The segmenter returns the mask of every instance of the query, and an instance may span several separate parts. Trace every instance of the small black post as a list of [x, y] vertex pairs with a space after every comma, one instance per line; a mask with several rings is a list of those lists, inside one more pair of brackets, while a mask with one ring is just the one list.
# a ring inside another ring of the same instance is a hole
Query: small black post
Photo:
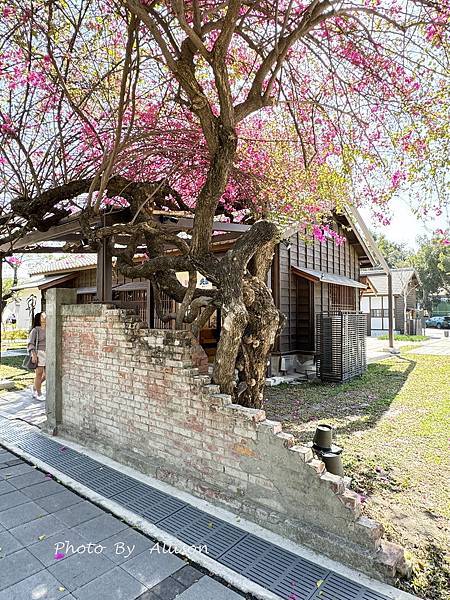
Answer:
[[388, 316], [389, 338], [389, 348], [391, 351], [394, 347], [394, 335], [393, 328], [394, 330], [393, 315], [393, 300], [392, 277], [392, 273], [390, 269], [387, 275], [388, 283], [388, 312], [389, 312]]

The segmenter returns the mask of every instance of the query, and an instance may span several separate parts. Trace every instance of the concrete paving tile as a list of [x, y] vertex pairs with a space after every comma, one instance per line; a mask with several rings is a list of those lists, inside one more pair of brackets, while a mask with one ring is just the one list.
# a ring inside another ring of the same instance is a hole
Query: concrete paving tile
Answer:
[[[73, 555], [77, 548], [88, 543], [86, 539], [69, 528], [65, 528], [56, 533], [45, 538], [45, 539], [28, 546], [29, 551], [47, 567], [54, 565], [62, 560], [64, 560]], [[58, 558], [54, 558], [57, 552]]]
[[14, 491], [4, 494], [0, 495], [0, 512], [28, 502], [31, 500], [27, 496], [20, 491], [13, 489]]
[[17, 465], [23, 464], [22, 460], [16, 457], [15, 457], [3, 462], [0, 461], [0, 469], [3, 469], [10, 468]]
[[31, 469], [31, 471], [23, 475], [11, 477], [8, 482], [16, 488], [21, 489], [28, 486], [48, 480], [43, 472], [35, 469]]
[[23, 580], [0, 593], [0, 600], [57, 600], [61, 599], [68, 600], [69, 596], [69, 592], [47, 571], [43, 570]]
[[128, 528], [128, 525], [109, 514], [103, 514], [75, 527], [73, 529], [91, 542], [97, 543], [115, 534]]
[[34, 502], [28, 502], [1, 512], [0, 513], [0, 522], [5, 528], [10, 529], [31, 521], [42, 517], [47, 514], [45, 510]]
[[6, 493], [8, 493], [17, 489], [11, 485], [8, 481], [2, 480], [0, 482], [0, 496]]
[[56, 517], [63, 521], [68, 527], [73, 527], [103, 514], [105, 513], [101, 509], [87, 501], [83, 501], [81, 502], [67, 507], [54, 513]]
[[25, 463], [1, 469], [0, 470], [0, 479], [4, 479], [9, 480], [9, 479], [20, 475], [27, 474], [33, 471], [33, 467]]
[[5, 451], [0, 453], [0, 467], [2, 463], [8, 462], [17, 458], [15, 455], [7, 451]]
[[78, 600], [96, 600], [103, 598], [110, 600], [135, 600], [146, 591], [146, 587], [118, 566], [112, 570], [98, 577], [86, 585], [74, 591], [73, 594]]
[[151, 588], [151, 592], [156, 595], [159, 599], [164, 600], [173, 600], [187, 588], [183, 584], [172, 577], [168, 577], [161, 582], [155, 586]]
[[15, 552], [23, 547], [22, 544], [7, 531], [0, 531], [0, 560], [6, 556]]
[[129, 527], [129, 528], [101, 541], [105, 548], [104, 555], [117, 564], [120, 564], [134, 557], [153, 546], [154, 542], [133, 529]]
[[50, 513], [54, 513], [68, 507], [83, 501], [83, 498], [61, 486], [63, 490], [61, 492], [40, 498], [35, 500], [37, 504], [43, 507], [46, 511]]
[[154, 594], [150, 591], [149, 590], [145, 592], [142, 595], [137, 598], [137, 600], [162, 600], [159, 598]]
[[164, 579], [174, 573], [185, 565], [184, 561], [172, 554], [164, 554], [147, 550], [125, 562], [120, 566], [142, 583], [150, 588], [154, 587]]
[[36, 573], [42, 569], [42, 564], [26, 549], [22, 549], [9, 555], [0, 561], [0, 590], [3, 590]]
[[227, 587], [207, 576], [205, 576], [192, 586], [178, 596], [176, 600], [242, 600], [243, 596], [231, 590]]
[[112, 570], [115, 565], [106, 558], [100, 555], [83, 553], [85, 554], [73, 554], [66, 559], [58, 562], [48, 568], [52, 575], [55, 577], [71, 592], [83, 586], [103, 574]]
[[64, 491], [66, 488], [60, 484], [53, 480], [49, 479], [41, 483], [39, 483], [23, 488], [22, 492], [34, 500], [41, 498]]
[[191, 565], [187, 565], [172, 575], [172, 577], [183, 584], [186, 588], [192, 585], [205, 575], [200, 571]]
[[46, 537], [63, 530], [65, 527], [64, 523], [52, 515], [47, 515], [43, 517], [11, 529], [10, 531], [25, 547], [39, 541], [39, 537], [45, 535]]

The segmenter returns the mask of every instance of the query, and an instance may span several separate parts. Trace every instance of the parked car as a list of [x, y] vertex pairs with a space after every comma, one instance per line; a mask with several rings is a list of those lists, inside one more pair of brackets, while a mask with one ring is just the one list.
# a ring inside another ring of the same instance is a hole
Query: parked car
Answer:
[[450, 328], [450, 316], [433, 316], [435, 317], [428, 318], [425, 323], [426, 327], [435, 327], [439, 329], [446, 328]]

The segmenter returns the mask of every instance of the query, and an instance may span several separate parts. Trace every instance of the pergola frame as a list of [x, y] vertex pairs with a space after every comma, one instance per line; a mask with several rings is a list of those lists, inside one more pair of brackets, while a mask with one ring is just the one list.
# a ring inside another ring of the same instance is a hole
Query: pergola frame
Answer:
[[[68, 245], [78, 243], [82, 253], [95, 253], [89, 246], [83, 247], [83, 241], [85, 237], [83, 233], [79, 213], [66, 219], [62, 222], [46, 231], [33, 231], [10, 243], [6, 243], [0, 246], [0, 287], [2, 283], [2, 276], [3, 258], [16, 252], [25, 253], [69, 253]], [[97, 255], [96, 301], [102, 303], [112, 302], [113, 253], [105, 237], [101, 242]], [[227, 250], [240, 235], [249, 229], [251, 225], [216, 221], [213, 230], [217, 239], [212, 241], [212, 246], [219, 251], [222, 245]], [[154, 221], [159, 223], [171, 233], [189, 232], [193, 227], [194, 219], [180, 212], [154, 211], [153, 216]], [[91, 218], [89, 224], [91, 228], [106, 226], [123, 223], [123, 210], [113, 211]], [[121, 234], [116, 236], [114, 241], [115, 247], [122, 248], [127, 244], [129, 238], [125, 235]], [[137, 246], [136, 253], [145, 253], [147, 249], [146, 245]], [[167, 252], [177, 252], [175, 246], [167, 244]], [[0, 357], [1, 359], [2, 334], [0, 330]], [[65, 245], [47, 245], [56, 243]]]

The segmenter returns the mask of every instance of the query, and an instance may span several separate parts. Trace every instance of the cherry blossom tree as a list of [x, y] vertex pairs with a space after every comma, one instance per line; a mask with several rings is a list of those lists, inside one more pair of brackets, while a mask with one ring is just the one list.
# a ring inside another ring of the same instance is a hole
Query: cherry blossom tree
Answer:
[[[180, 304], [176, 315], [161, 315], [197, 333], [218, 307], [223, 313], [223, 326], [214, 366], [213, 380], [245, 406], [261, 406], [267, 358], [283, 319], [274, 304], [266, 281], [274, 249], [285, 223], [296, 222], [312, 236], [337, 238], [326, 219], [348, 202], [369, 202], [381, 219], [386, 219], [387, 205], [405, 185], [414, 190], [424, 211], [440, 211], [448, 193], [448, 44], [449, 0], [228, 0], [223, 2], [208, 0], [68, 0], [61, 2], [13, 0], [1, 3], [0, 90], [1, 179], [2, 183], [1, 244], [10, 243], [30, 230], [45, 231], [77, 210], [91, 247], [118, 234], [129, 239], [125, 250], [114, 249], [120, 270], [128, 276], [150, 278], [157, 298], [163, 291]], [[216, 218], [248, 223], [251, 227], [222, 258], [210, 251]], [[170, 233], [151, 216], [156, 209], [193, 215], [193, 228], [186, 237]], [[123, 222], [93, 230], [88, 219], [111, 206], [125, 206]], [[144, 240], [149, 260], [138, 266], [132, 261], [136, 250]], [[211, 290], [196, 290], [197, 271], [214, 284]], [[182, 286], [175, 275], [180, 271], [190, 272], [189, 286]], [[177, 251], [166, 253], [168, 243]]]

